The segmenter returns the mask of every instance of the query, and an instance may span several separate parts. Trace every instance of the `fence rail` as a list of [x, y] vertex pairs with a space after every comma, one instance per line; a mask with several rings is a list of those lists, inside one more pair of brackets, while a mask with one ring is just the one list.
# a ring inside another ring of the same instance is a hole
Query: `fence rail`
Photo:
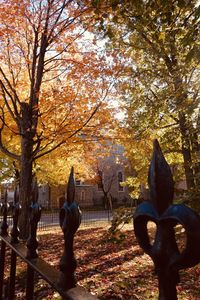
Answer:
[[[26, 258], [27, 252], [27, 247], [22, 244], [12, 244], [10, 236], [2, 236], [1, 234], [1, 238], [3, 245], [1, 243], [1, 255], [2, 253], [2, 249], [6, 246], [11, 249], [12, 253], [14, 253], [22, 259], [27, 265], [29, 267], [34, 271], [41, 275], [42, 278], [51, 285], [51, 287], [61, 295], [63, 299], [70, 300], [75, 299], [94, 300], [98, 298], [86, 292], [84, 288], [80, 287], [75, 287], [65, 291], [60, 287], [58, 281], [59, 275], [59, 271], [47, 263], [41, 258], [31, 259]], [[28, 276], [27, 279], [26, 295], [26, 299], [33, 299], [32, 291], [34, 284], [32, 276]], [[11, 271], [9, 285], [6, 289], [9, 293], [8, 299], [14, 299], [14, 285], [15, 279], [13, 276]], [[12, 259], [10, 271], [11, 269], [12, 271], [15, 267], [16, 262]], [[1, 282], [0, 286], [4, 286]]]

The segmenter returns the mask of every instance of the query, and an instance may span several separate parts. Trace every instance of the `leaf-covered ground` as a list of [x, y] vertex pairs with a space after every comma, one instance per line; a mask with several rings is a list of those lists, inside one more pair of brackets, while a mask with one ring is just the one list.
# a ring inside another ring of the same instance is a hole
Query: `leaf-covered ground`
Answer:
[[[75, 240], [75, 252], [78, 264], [76, 272], [78, 283], [83, 286], [92, 293], [96, 295], [101, 299], [113, 300], [115, 299], [134, 300], [157, 299], [157, 280], [153, 271], [153, 265], [150, 258], [140, 249], [137, 243], [132, 229], [129, 227], [124, 230], [122, 236], [117, 236], [112, 239], [108, 239], [108, 228], [104, 227], [98, 228], [91, 228], [81, 229], [77, 232]], [[57, 230], [52, 232], [44, 233], [39, 237], [40, 245], [39, 250], [40, 256], [51, 264], [57, 267], [63, 250], [63, 237], [61, 231]], [[200, 264], [196, 267], [180, 272], [181, 278], [181, 282], [177, 288], [178, 292], [178, 296], [180, 300], [195, 300], [200, 299]], [[60, 297], [47, 286], [42, 280], [37, 280], [35, 299], [60, 299]], [[24, 299], [23, 287], [25, 274], [21, 267], [18, 271], [21, 279], [18, 283], [18, 292], [17, 299]], [[181, 248], [184, 243], [184, 238], [179, 235], [179, 245]]]

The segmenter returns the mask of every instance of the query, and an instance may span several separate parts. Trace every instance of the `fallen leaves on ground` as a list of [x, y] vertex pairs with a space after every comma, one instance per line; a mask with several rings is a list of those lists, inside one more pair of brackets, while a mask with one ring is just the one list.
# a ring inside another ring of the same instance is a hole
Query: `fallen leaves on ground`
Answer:
[[[123, 233], [123, 239], [109, 239], [107, 226], [98, 228], [88, 228], [79, 230], [75, 236], [74, 249], [78, 266], [76, 272], [78, 284], [84, 287], [93, 294], [97, 295], [100, 300], [116, 300], [121, 299], [126, 300], [142, 300], [151, 299], [153, 300], [158, 298], [157, 281], [154, 271], [152, 260], [140, 249], [136, 240], [132, 229], [126, 229]], [[63, 237], [62, 232], [57, 230], [40, 235], [39, 242], [40, 243], [39, 250], [40, 257], [58, 269], [59, 261], [63, 252]], [[200, 265], [180, 272], [181, 278], [181, 282], [177, 288], [179, 300], [196, 300], [200, 299]], [[55, 292], [42, 280], [36, 278], [35, 299], [61, 299], [59, 295]], [[17, 285], [18, 295], [16, 299], [24, 299], [23, 288], [25, 286], [23, 282], [24, 278], [23, 273], [21, 273], [21, 283], [19, 279]], [[184, 240], [184, 236], [180, 237], [179, 245]]]

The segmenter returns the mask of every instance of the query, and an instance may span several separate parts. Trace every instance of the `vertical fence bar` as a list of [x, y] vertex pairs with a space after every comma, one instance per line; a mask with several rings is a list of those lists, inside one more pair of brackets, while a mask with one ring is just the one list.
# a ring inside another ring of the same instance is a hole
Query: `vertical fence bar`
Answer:
[[2, 239], [1, 241], [1, 246], [0, 261], [0, 300], [4, 299], [3, 298], [3, 287], [4, 275], [5, 259], [6, 245], [4, 241]]
[[33, 269], [28, 265], [27, 268], [27, 277], [26, 292], [26, 300], [33, 300], [34, 290], [34, 273], [35, 273]]
[[64, 290], [67, 290], [71, 288], [75, 287], [76, 283], [75, 272], [77, 264], [74, 254], [73, 248], [73, 244], [74, 236], [80, 225], [81, 221], [81, 213], [78, 206], [74, 200], [75, 194], [75, 185], [74, 172], [72, 167], [67, 187], [67, 200], [66, 198], [62, 209], [60, 211], [60, 225], [64, 234], [64, 251], [60, 261], [60, 275], [58, 281], [59, 286]]
[[[19, 238], [18, 220], [21, 207], [20, 208], [19, 201], [19, 186], [16, 186], [14, 194], [14, 202], [12, 214], [13, 222], [13, 226], [11, 232], [11, 243], [14, 244], [19, 242], [18, 236]], [[10, 272], [9, 289], [9, 293], [8, 300], [13, 300], [15, 295], [15, 290], [16, 270], [17, 256], [15, 252], [15, 251], [12, 250], [11, 253], [11, 261]]]
[[14, 300], [15, 296], [15, 286], [16, 272], [16, 268], [17, 256], [15, 252], [15, 251], [12, 250], [11, 253], [11, 264], [10, 271], [9, 288], [9, 293], [8, 300]]
[[[5, 242], [2, 239], [1, 241], [1, 245], [0, 262], [0, 300], [4, 299], [3, 298], [3, 290], [4, 280], [4, 276], [5, 260], [6, 246]], [[7, 198], [7, 192], [5, 189], [4, 196], [4, 202], [1, 206], [1, 211], [3, 214], [3, 221], [2, 221], [0, 234], [6, 236], [8, 235], [8, 231], [7, 216], [8, 211]]]
[[[40, 220], [41, 214], [41, 208], [38, 203], [38, 188], [37, 181], [36, 177], [33, 181], [32, 186], [31, 198], [32, 201], [30, 209], [30, 220], [29, 218], [30, 228], [29, 237], [27, 241], [27, 253], [26, 257], [29, 259], [34, 259], [38, 257], [37, 249], [38, 245], [37, 236], [36, 238], [37, 232], [37, 227]], [[27, 300], [31, 300], [33, 299], [34, 287], [34, 271], [28, 264], [27, 269], [27, 273], [26, 294], [26, 298]]]

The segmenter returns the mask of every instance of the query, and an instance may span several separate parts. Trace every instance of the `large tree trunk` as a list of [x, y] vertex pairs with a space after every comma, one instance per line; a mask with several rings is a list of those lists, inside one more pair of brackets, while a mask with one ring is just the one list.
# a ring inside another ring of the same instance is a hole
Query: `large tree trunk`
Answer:
[[193, 170], [192, 156], [191, 152], [190, 133], [189, 125], [186, 118], [185, 114], [181, 109], [179, 112], [179, 106], [184, 103], [188, 96], [186, 91], [184, 90], [183, 85], [183, 81], [180, 75], [177, 76], [180, 72], [174, 53], [176, 53], [173, 42], [171, 46], [171, 47], [174, 58], [170, 64], [169, 65], [169, 70], [173, 77], [175, 95], [177, 95], [176, 102], [178, 112], [179, 126], [181, 137], [181, 145], [184, 164], [184, 166], [186, 181], [187, 188], [188, 190], [194, 188], [195, 184]]
[[29, 215], [31, 200], [32, 175], [32, 165], [33, 143], [33, 134], [31, 131], [31, 117], [30, 110], [28, 104], [23, 103], [22, 108], [22, 112], [21, 135], [21, 154], [20, 177], [20, 192], [19, 190], [20, 202], [22, 208], [19, 221], [20, 237], [23, 239], [27, 239], [29, 231]]
[[[176, 98], [176, 102], [179, 122], [179, 126], [181, 137], [181, 143], [185, 174], [186, 179], [187, 189], [191, 189], [194, 188], [195, 184], [193, 170], [192, 157], [191, 153], [190, 132], [188, 124], [186, 118], [185, 113], [180, 109], [180, 105], [184, 105], [185, 101], [188, 97], [188, 93], [184, 88], [184, 84], [181, 75], [181, 70], [178, 64], [177, 56], [177, 52], [175, 40], [175, 33], [171, 38], [171, 42], [170, 46], [171, 50], [171, 59], [167, 56], [165, 56], [165, 61], [169, 71], [169, 75], [173, 77], [174, 93]], [[168, 22], [171, 22], [170, 18]]]
[[23, 138], [22, 141], [22, 149], [21, 162], [20, 183], [20, 201], [22, 208], [19, 221], [20, 237], [23, 239], [27, 239], [29, 230], [29, 213], [31, 201], [31, 196], [32, 174], [32, 162], [31, 158], [32, 150], [32, 145], [30, 140]]
[[190, 137], [192, 149], [193, 159], [193, 169], [195, 182], [196, 188], [197, 186], [200, 190], [200, 146], [198, 140], [198, 134], [196, 129], [195, 131], [194, 127], [192, 133]]
[[186, 119], [184, 113], [179, 113], [179, 125], [181, 134], [182, 150], [183, 157], [184, 161], [184, 165], [186, 180], [187, 188], [189, 189], [194, 188], [195, 184], [193, 170], [192, 166], [193, 166], [192, 162], [191, 149], [189, 134], [189, 129], [187, 128]]

